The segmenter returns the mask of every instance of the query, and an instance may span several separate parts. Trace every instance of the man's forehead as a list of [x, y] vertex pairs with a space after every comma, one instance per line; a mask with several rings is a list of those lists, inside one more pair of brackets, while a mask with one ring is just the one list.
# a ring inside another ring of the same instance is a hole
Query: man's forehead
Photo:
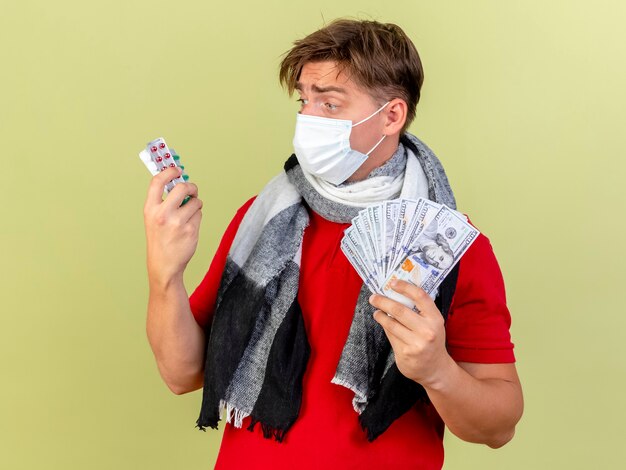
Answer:
[[356, 87], [349, 75], [337, 62], [331, 61], [324, 61], [320, 62], [309, 62], [305, 63], [302, 69], [295, 88], [300, 90], [311, 87], [313, 89], [331, 89], [330, 91], [348, 92]]

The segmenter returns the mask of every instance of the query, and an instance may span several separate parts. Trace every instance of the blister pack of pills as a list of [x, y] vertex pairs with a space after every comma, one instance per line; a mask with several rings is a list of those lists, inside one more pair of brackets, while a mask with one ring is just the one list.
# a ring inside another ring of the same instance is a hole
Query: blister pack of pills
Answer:
[[[169, 193], [176, 184], [188, 181], [189, 177], [186, 173], [183, 166], [180, 161], [180, 157], [173, 148], [169, 148], [164, 139], [160, 137], [147, 144], [145, 149], [140, 152], [139, 156], [141, 160], [153, 176], [170, 167], [180, 167], [183, 171], [181, 175], [165, 185], [165, 192]], [[188, 201], [189, 197], [188, 195], [183, 202], [183, 204]]]
[[190, 177], [185, 173], [184, 168], [180, 161], [180, 158], [174, 149], [170, 149], [163, 138], [160, 137], [147, 144], [145, 149], [140, 152], [139, 156], [141, 160], [152, 174], [155, 175], [169, 167], [181, 167], [183, 171], [182, 175], [168, 183], [165, 187], [165, 191], [168, 192], [172, 190], [175, 184], [187, 181]]

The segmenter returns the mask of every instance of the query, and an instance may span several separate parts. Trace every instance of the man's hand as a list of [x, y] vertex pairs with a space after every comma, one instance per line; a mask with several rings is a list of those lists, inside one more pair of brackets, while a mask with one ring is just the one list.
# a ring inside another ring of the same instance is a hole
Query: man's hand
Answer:
[[416, 312], [393, 300], [380, 295], [373, 295], [369, 302], [378, 309], [374, 314], [374, 318], [383, 328], [392, 346], [398, 368], [403, 375], [423, 385], [432, 403], [450, 431], [465, 441], [485, 444], [494, 448], [501, 447], [513, 438], [516, 424], [523, 414], [523, 398], [521, 386], [514, 363], [498, 363], [490, 364], [455, 362], [445, 349], [445, 331], [443, 318], [433, 301], [422, 289], [404, 281], [399, 281], [391, 288], [413, 300], [418, 311]]
[[443, 317], [432, 299], [425, 291], [409, 282], [399, 280], [392, 282], [391, 287], [397, 292], [412, 300], [416, 306], [417, 312], [398, 302], [384, 296], [375, 294], [370, 297], [370, 303], [378, 309], [374, 314], [374, 318], [383, 328], [392, 346], [399, 371], [408, 378], [425, 386], [430, 386], [436, 384], [447, 363], [451, 360], [445, 346], [445, 330]]
[[[147, 242], [147, 261], [148, 273], [150, 280], [164, 285], [177, 278], [181, 278], [187, 264], [196, 250], [201, 219], [202, 201], [197, 198], [198, 192], [197, 186], [192, 183], [179, 183], [171, 190], [164, 201], [162, 196], [166, 184], [181, 174], [182, 170], [177, 167], [168, 169], [154, 176], [151, 181], [144, 207], [144, 218]], [[193, 197], [181, 208], [181, 203], [187, 195]]]

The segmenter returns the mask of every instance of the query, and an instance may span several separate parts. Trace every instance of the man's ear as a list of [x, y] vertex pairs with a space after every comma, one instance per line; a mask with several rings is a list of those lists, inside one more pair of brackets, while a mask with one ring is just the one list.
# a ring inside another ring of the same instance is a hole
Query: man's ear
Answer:
[[405, 101], [399, 98], [396, 98], [391, 100], [384, 110], [386, 118], [383, 131], [385, 135], [389, 136], [389, 137], [400, 133], [407, 119], [407, 105]]

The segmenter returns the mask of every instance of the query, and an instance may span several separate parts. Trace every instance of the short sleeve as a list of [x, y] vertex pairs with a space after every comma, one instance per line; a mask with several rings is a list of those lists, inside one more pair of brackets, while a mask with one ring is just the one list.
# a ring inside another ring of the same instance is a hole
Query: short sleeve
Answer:
[[190, 308], [193, 315], [196, 321], [201, 327], [206, 328], [212, 317], [222, 274], [226, 263], [227, 256], [233, 241], [242, 219], [256, 196], [254, 196], [238, 209], [223, 235], [218, 247], [207, 272], [204, 277], [189, 298]]
[[448, 351], [452, 358], [458, 362], [491, 363], [513, 363], [515, 359], [510, 333], [511, 317], [506, 302], [505, 286], [502, 274], [489, 239], [481, 233], [459, 261], [459, 274], [455, 291], [446, 325], [446, 335]]

